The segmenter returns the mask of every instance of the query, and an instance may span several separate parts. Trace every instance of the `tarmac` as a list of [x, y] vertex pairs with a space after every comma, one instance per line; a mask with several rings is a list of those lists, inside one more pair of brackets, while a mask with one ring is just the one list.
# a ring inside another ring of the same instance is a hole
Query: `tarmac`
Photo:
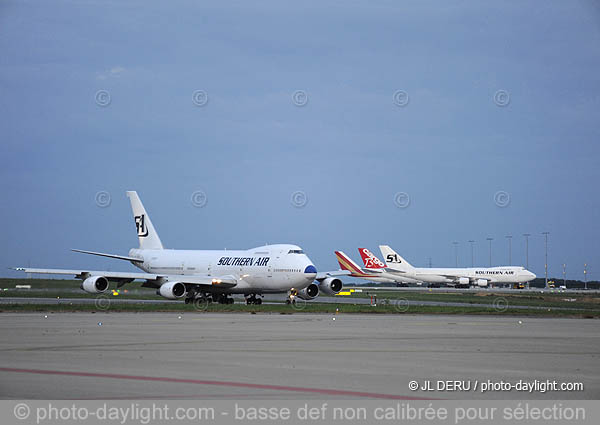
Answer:
[[[8, 399], [287, 399], [598, 399], [600, 395], [600, 336], [597, 319], [581, 319], [437, 315], [373, 315], [206, 313], [111, 313], [0, 313], [0, 398]], [[520, 381], [533, 382], [583, 383], [582, 391], [481, 391], [482, 384], [506, 382], [514, 384]], [[412, 380], [422, 388], [428, 381], [435, 391], [411, 390], [408, 385]], [[448, 391], [447, 381], [463, 381], [463, 391]], [[439, 380], [446, 390], [438, 392]]]
[[[109, 301], [112, 304], [149, 304], [158, 305], [183, 303], [183, 300], [151, 299], [120, 298], [103, 295], [99, 297], [77, 298], [20, 297], [0, 297], [0, 305], [7, 304], [66, 305], [74, 305], [95, 304]], [[544, 306], [518, 305], [511, 305], [505, 298], [497, 297], [494, 301], [498, 303], [475, 303], [395, 299], [389, 300], [391, 304], [396, 304], [401, 307], [422, 306], [484, 308], [490, 308], [494, 307], [499, 311], [510, 308], [523, 310], [528, 309], [543, 310], [548, 308]], [[310, 303], [367, 305], [371, 304], [371, 298], [318, 296], [315, 300], [309, 301], [298, 300], [304, 305], [309, 305]], [[283, 300], [282, 295], [264, 295], [263, 304], [281, 304]], [[555, 310], [565, 310], [584, 311], [581, 308], [551, 307]], [[244, 297], [235, 294], [234, 298], [236, 303], [245, 304]], [[384, 297], [379, 297], [377, 302], [381, 304], [386, 302]]]

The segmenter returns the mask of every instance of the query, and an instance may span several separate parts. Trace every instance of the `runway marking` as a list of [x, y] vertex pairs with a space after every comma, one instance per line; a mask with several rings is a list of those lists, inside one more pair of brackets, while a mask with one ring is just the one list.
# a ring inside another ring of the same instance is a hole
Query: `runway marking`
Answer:
[[264, 384], [256, 384], [240, 382], [188, 379], [178, 378], [143, 376], [118, 374], [83, 372], [32, 369], [8, 368], [0, 367], [0, 372], [23, 373], [68, 376], [103, 378], [113, 379], [134, 380], [162, 382], [192, 384], [258, 389], [278, 391], [294, 392], [315, 393], [333, 396], [350, 396], [364, 398], [390, 399], [403, 400], [432, 400], [429, 398], [417, 397], [388, 394], [341, 390], [288, 386]]

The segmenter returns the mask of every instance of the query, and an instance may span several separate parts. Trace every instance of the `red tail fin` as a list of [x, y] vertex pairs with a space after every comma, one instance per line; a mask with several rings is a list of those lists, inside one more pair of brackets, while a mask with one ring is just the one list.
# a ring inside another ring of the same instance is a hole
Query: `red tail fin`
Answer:
[[366, 268], [377, 269], [386, 268], [387, 266], [369, 250], [366, 248], [359, 248], [358, 250], [361, 257]]
[[353, 276], [360, 276], [364, 274], [358, 265], [355, 263], [341, 251], [334, 251], [337, 258], [338, 262], [343, 270], [349, 270]]

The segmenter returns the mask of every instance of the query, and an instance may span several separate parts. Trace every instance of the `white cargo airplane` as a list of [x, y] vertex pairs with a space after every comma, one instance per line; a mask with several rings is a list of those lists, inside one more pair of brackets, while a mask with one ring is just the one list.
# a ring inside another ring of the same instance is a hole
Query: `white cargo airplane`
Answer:
[[128, 261], [145, 272], [139, 273], [79, 270], [25, 268], [15, 269], [27, 273], [74, 275], [82, 281], [81, 288], [88, 293], [95, 294], [105, 292], [109, 286], [109, 281], [117, 282], [117, 288], [135, 280], [145, 280], [142, 286], [156, 288], [158, 294], [168, 299], [185, 298], [186, 303], [215, 301], [221, 303], [234, 303], [231, 294], [244, 294], [247, 304], [262, 304], [261, 295], [268, 293], [285, 293], [305, 299], [313, 299], [321, 292], [333, 296], [342, 289], [342, 282], [337, 276], [348, 275], [348, 272], [341, 271], [318, 273], [312, 262], [299, 246], [284, 244], [268, 245], [246, 250], [186, 250], [164, 249], [160, 239], [136, 192], [128, 191], [139, 241], [139, 249], [131, 249], [128, 256], [78, 250], [73, 251]]
[[[385, 266], [378, 260], [379, 264], [373, 262], [374, 267], [379, 268], [385, 268], [388, 272], [397, 274], [423, 282], [436, 283], [466, 287], [473, 285], [484, 287], [491, 283], [523, 283], [528, 282], [536, 278], [535, 274], [519, 266], [504, 266], [485, 268], [415, 268], [398, 254], [390, 247], [386, 245], [381, 245], [380, 249], [385, 262]], [[373, 254], [366, 250], [368, 253], [363, 256], [363, 261], [368, 254], [376, 258]]]

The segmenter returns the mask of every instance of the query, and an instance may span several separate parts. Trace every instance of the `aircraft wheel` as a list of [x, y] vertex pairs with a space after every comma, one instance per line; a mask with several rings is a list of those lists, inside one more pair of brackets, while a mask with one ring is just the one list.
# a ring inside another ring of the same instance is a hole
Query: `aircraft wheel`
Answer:
[[261, 303], [262, 305], [262, 300], [263, 299], [260, 298], [256, 299], [256, 304], [260, 305]]

